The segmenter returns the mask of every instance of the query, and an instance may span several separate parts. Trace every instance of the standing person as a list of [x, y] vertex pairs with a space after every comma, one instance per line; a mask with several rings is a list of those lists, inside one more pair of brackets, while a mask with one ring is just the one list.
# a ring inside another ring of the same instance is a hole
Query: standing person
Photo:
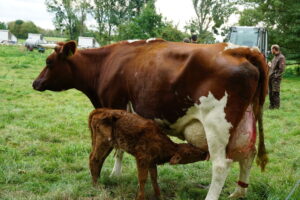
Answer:
[[279, 109], [280, 105], [280, 85], [282, 77], [285, 67], [285, 56], [281, 53], [279, 45], [272, 45], [271, 50], [271, 51], [274, 56], [273, 60], [272, 61], [270, 65], [269, 63], [270, 68], [269, 73], [269, 91], [270, 109]]

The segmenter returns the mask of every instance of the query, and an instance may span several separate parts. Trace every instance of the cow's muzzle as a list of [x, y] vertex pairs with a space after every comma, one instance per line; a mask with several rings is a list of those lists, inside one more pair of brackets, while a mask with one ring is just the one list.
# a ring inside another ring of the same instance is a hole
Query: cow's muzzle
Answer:
[[37, 90], [38, 91], [45, 91], [45, 87], [43, 87], [43, 83], [42, 80], [35, 80], [32, 85], [33, 89]]

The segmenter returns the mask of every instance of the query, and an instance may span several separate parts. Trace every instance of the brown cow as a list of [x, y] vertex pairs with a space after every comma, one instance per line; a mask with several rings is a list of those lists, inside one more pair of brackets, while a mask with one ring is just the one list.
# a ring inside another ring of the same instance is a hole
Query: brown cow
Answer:
[[[34, 89], [41, 91], [47, 90], [58, 91], [74, 88], [86, 94], [96, 108], [106, 107], [118, 109], [124, 109], [128, 108], [143, 117], [159, 121], [168, 134], [184, 139], [202, 149], [208, 148], [212, 165], [212, 179], [206, 199], [212, 200], [218, 199], [228, 173], [232, 161], [238, 161], [240, 165], [240, 175], [238, 184], [231, 197], [238, 197], [245, 196], [248, 184], [251, 165], [255, 156], [256, 122], [258, 122], [259, 128], [258, 162], [263, 170], [267, 162], [262, 123], [262, 110], [267, 90], [268, 68], [263, 56], [258, 50], [245, 47], [240, 47], [225, 43], [205, 45], [169, 42], [159, 39], [158, 40], [126, 41], [96, 49], [76, 50], [75, 42], [60, 44], [46, 60], [47, 65], [33, 83]], [[120, 172], [120, 157], [117, 157], [115, 172]]]
[[90, 114], [89, 121], [89, 126], [91, 131], [92, 143], [92, 151], [90, 155], [90, 169], [94, 184], [96, 184], [97, 180], [100, 175], [102, 166], [106, 158], [114, 147], [118, 149], [121, 149], [134, 156], [137, 162], [139, 186], [138, 194], [136, 199], [141, 200], [145, 200], [144, 189], [149, 171], [156, 197], [160, 197], [160, 190], [157, 181], [157, 165], [169, 162], [172, 164], [185, 164], [207, 159], [208, 153], [190, 144], [177, 144], [171, 141], [165, 134], [161, 132], [158, 126], [151, 120], [147, 120], [137, 115], [122, 110], [102, 109], [96, 109]]

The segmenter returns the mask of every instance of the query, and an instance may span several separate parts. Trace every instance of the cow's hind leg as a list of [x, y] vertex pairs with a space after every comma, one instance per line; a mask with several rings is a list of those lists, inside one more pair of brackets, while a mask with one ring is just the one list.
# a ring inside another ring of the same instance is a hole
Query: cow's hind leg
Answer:
[[256, 153], [255, 149], [254, 151], [252, 151], [248, 158], [244, 159], [240, 161], [239, 160], [240, 170], [239, 180], [235, 190], [229, 197], [232, 198], [242, 198], [246, 196], [248, 184], [249, 182], [249, 178], [251, 167]]
[[210, 187], [207, 195], [205, 200], [216, 200], [218, 199], [227, 176], [229, 171], [232, 160], [226, 158], [226, 147], [228, 144], [230, 135], [229, 130], [231, 128], [231, 124], [226, 120], [225, 115], [224, 109], [226, 105], [227, 101], [227, 93], [223, 98], [219, 100], [215, 99], [213, 95], [209, 93], [208, 97], [201, 97], [200, 100], [201, 103], [199, 107], [200, 109], [200, 119], [204, 127], [210, 154], [210, 158], [212, 162], [212, 179]]
[[122, 168], [122, 162], [124, 151], [120, 150], [121, 149], [116, 149], [115, 160], [113, 169], [110, 176], [121, 176]]

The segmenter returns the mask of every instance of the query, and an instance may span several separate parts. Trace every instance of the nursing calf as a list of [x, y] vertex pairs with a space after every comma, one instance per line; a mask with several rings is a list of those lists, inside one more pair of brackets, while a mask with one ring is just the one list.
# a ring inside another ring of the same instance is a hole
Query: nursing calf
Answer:
[[121, 149], [129, 153], [135, 157], [138, 170], [138, 174], [139, 190], [137, 195], [137, 199], [140, 200], [144, 199], [144, 189], [149, 171], [151, 177], [152, 185], [156, 196], [160, 197], [160, 190], [157, 181], [157, 165], [168, 162], [171, 164], [184, 164], [206, 159], [208, 154], [204, 151], [189, 144], [177, 144], [171, 141], [166, 135], [162, 133], [157, 125], [151, 120], [147, 120], [137, 115], [122, 110], [102, 109], [96, 109], [90, 114], [89, 121], [89, 126], [91, 131], [92, 141], [92, 151], [90, 155], [90, 169], [94, 185], [96, 184], [100, 174], [103, 163], [113, 148]]

